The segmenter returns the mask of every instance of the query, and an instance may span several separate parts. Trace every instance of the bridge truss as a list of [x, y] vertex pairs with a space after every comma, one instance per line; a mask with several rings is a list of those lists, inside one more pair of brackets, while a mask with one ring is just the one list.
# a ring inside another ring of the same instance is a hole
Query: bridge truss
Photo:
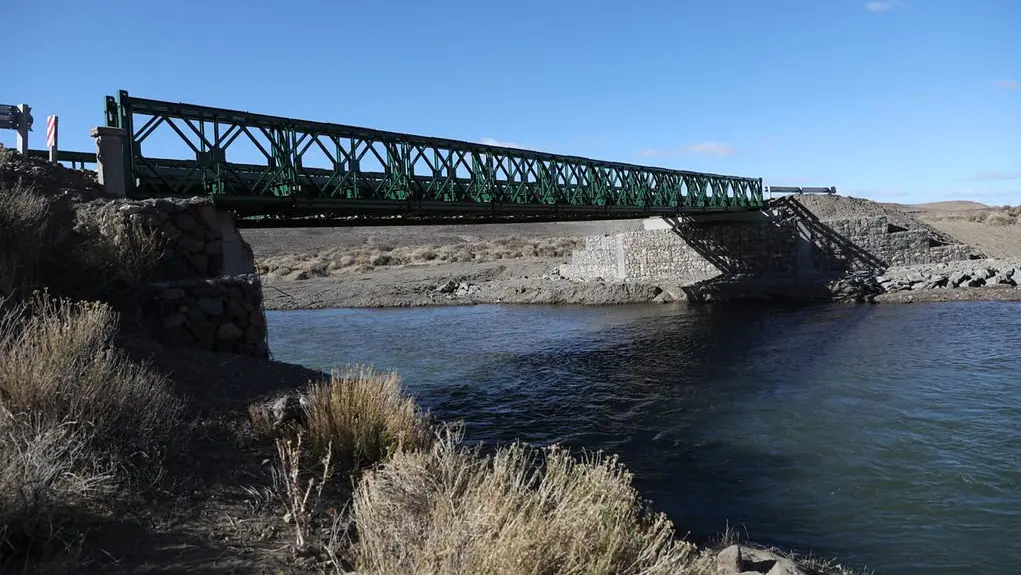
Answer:
[[[123, 91], [106, 99], [106, 125], [126, 129], [128, 136], [125, 152], [129, 197], [211, 196], [220, 207], [231, 210], [250, 225], [337, 225], [349, 220], [404, 218], [536, 219], [553, 220], [636, 217], [685, 213], [754, 210], [763, 206], [763, 180], [642, 166], [459, 141], [134, 97]], [[149, 141], [158, 130], [175, 142], [180, 157], [164, 158], [146, 154]]]

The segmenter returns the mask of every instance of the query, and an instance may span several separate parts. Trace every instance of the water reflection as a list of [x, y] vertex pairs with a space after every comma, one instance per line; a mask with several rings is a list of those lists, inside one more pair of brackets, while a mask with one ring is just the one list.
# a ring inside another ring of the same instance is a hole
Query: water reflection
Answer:
[[[715, 534], [728, 526], [744, 526], [754, 540], [865, 563], [883, 573], [962, 572], [1005, 573], [1021, 560], [1021, 548], [1012, 530], [1021, 524], [1020, 468], [1021, 400], [1016, 392], [1017, 373], [1021, 373], [1021, 306], [1014, 304], [963, 304], [959, 305], [683, 308], [650, 306], [607, 308], [553, 307], [488, 307], [403, 310], [338, 310], [270, 313], [271, 348], [278, 358], [320, 368], [359, 362], [399, 369], [420, 401], [444, 419], [464, 419], [470, 440], [552, 442], [617, 452], [635, 473], [637, 487], [695, 537]], [[964, 326], [982, 325], [981, 338]]]

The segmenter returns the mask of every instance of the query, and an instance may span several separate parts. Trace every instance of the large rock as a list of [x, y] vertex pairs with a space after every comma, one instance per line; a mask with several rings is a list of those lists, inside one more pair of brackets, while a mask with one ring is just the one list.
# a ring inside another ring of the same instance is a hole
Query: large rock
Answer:
[[224, 310], [223, 301], [219, 298], [204, 298], [198, 300], [196, 304], [199, 310], [200, 310], [207, 315], [212, 316], [219, 316], [223, 314]]
[[180, 212], [174, 217], [175, 226], [182, 231], [189, 231], [197, 224], [196, 220], [192, 216], [185, 212]]
[[219, 326], [217, 330], [217, 339], [222, 342], [225, 341], [234, 341], [246, 336], [245, 332], [233, 323], [226, 323]]
[[306, 417], [306, 411], [305, 407], [307, 403], [305, 397], [297, 394], [288, 394], [264, 401], [251, 404], [248, 410], [254, 433], [261, 435], [272, 435], [292, 423], [303, 424]]
[[987, 268], [974, 269], [971, 274], [972, 280], [985, 280], [995, 275], [995, 271]]
[[971, 278], [967, 273], [961, 272], [957, 272], [950, 275], [949, 278], [948, 285], [951, 287], [957, 287], [963, 284], [966, 284]]
[[716, 575], [752, 575], [756, 574], [777, 575], [809, 575], [806, 571], [802, 570], [792, 561], [769, 551], [738, 545], [731, 545], [718, 553]]

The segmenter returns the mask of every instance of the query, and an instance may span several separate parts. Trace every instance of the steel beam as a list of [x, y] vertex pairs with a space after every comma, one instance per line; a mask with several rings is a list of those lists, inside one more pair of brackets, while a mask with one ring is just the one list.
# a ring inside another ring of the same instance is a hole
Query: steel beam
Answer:
[[[136, 197], [209, 195], [251, 217], [271, 214], [269, 205], [288, 205], [288, 209], [333, 216], [364, 213], [543, 213], [631, 214], [635, 217], [686, 212], [755, 210], [763, 207], [763, 180], [645, 166], [377, 130], [134, 97], [122, 90], [117, 97], [107, 97], [107, 124], [129, 132], [125, 154], [129, 172], [129, 196]], [[186, 147], [185, 157], [161, 158], [145, 154], [148, 139], [157, 131]], [[257, 158], [237, 158], [244, 147]]]

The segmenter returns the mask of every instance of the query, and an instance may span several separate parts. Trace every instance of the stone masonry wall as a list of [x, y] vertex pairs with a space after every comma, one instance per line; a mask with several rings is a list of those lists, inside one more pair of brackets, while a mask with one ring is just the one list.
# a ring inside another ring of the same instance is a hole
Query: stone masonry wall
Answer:
[[220, 275], [223, 265], [223, 241], [218, 215], [211, 201], [197, 198], [183, 200], [161, 199], [134, 201], [124, 200], [114, 201], [102, 200], [85, 203], [78, 206], [76, 218], [79, 224], [93, 227], [93, 232], [120, 239], [140, 227], [151, 233], [158, 233], [164, 244], [163, 254], [153, 273], [153, 279], [167, 281], [182, 279], [212, 277]]
[[[241, 241], [227, 219], [228, 238], [224, 238], [225, 219], [207, 198], [186, 199], [120, 200], [98, 200], [81, 204], [76, 209], [76, 228], [83, 234], [110, 237], [119, 249], [117, 257], [127, 259], [136, 258], [149, 267], [139, 279], [144, 285], [138, 313], [153, 338], [169, 346], [229, 352], [268, 357], [261, 285], [256, 275], [225, 275], [225, 244]], [[233, 268], [255, 269], [251, 249], [242, 242], [241, 265], [232, 264]]]
[[152, 320], [159, 322], [158, 338], [169, 346], [237, 353], [263, 357], [268, 356], [266, 321], [262, 304], [261, 283], [256, 275], [165, 282], [152, 285]]
[[693, 226], [677, 230], [640, 230], [623, 233], [625, 277], [629, 279], [648, 280], [663, 278], [703, 279], [717, 275], [722, 271], [729, 273], [784, 273], [792, 271], [794, 265], [793, 250], [794, 239], [790, 230], [771, 224], [754, 223], [750, 224], [718, 224], [701, 227]]
[[[675, 280], [692, 283], [723, 274], [777, 274], [843, 272], [855, 270], [882, 270], [891, 266], [948, 262], [968, 259], [976, 253], [970, 246], [958, 244], [943, 245], [933, 240], [926, 230], [906, 230], [891, 226], [886, 216], [860, 219], [828, 220], [788, 219], [765, 223], [724, 223], [683, 226], [664, 230], [639, 230], [587, 239], [585, 248], [572, 255], [571, 263], [560, 267], [560, 274], [565, 277], [586, 280], [597, 278], [634, 281]], [[806, 247], [809, 251], [807, 260], [798, 258]]]
[[870, 266], [860, 258], [855, 258], [846, 247], [848, 243], [872, 256], [884, 267], [948, 262], [968, 259], [975, 251], [969, 246], [961, 244], [938, 245], [924, 229], [905, 230], [891, 226], [886, 216], [872, 218], [825, 221], [821, 222], [847, 242], [835, 242], [825, 237], [816, 236], [811, 239], [816, 248], [815, 255], [818, 269], [864, 269]]
[[573, 273], [577, 274], [584, 273], [585, 277], [595, 278], [599, 277], [607, 279], [619, 277], [619, 252], [622, 246], [622, 235], [592, 236], [586, 238], [585, 247], [572, 255], [572, 264], [561, 266], [560, 271], [561, 275], [569, 276]]
[[561, 276], [583, 279], [649, 280], [669, 279], [693, 282], [713, 277], [722, 273], [784, 273], [792, 271], [795, 265], [795, 237], [791, 229], [771, 223], [734, 223], [703, 226], [691, 226], [662, 230], [639, 230], [587, 239], [585, 249], [573, 253], [571, 263], [560, 267]]

